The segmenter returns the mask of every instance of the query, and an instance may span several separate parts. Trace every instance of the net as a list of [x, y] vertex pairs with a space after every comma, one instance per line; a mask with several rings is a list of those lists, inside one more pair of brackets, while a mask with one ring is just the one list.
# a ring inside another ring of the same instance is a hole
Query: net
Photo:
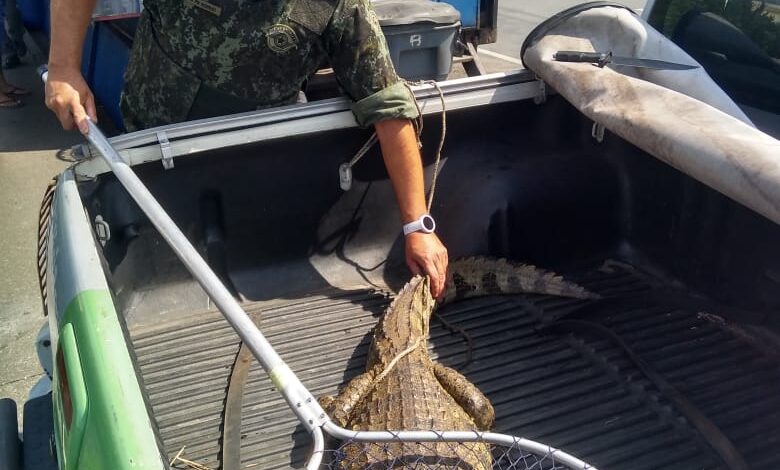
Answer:
[[[383, 441], [372, 441], [352, 439], [327, 444], [337, 444], [322, 452], [322, 462], [319, 469], [331, 470], [467, 470], [597, 470], [588, 464], [560, 450], [530, 440], [492, 433], [470, 433], [474, 436], [471, 440], [449, 433], [434, 433], [438, 438], [423, 440], [411, 440], [402, 438], [404, 433], [387, 432], [387, 439]], [[452, 440], [458, 436], [462, 440]], [[353, 433], [358, 437], [362, 433]]]

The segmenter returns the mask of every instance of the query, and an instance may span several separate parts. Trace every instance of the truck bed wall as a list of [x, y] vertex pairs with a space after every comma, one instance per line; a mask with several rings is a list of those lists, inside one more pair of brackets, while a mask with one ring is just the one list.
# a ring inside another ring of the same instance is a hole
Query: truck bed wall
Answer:
[[[753, 321], [775, 320], [765, 313], [780, 307], [780, 227], [609, 134], [601, 145], [590, 136], [591, 124], [558, 96], [541, 106], [524, 101], [448, 113], [443, 169], [438, 180], [433, 210], [451, 258], [475, 254], [507, 257], [562, 271], [608, 258], [621, 259], [675, 280], [704, 295], [738, 308]], [[377, 148], [354, 168], [356, 183], [348, 194], [339, 190], [337, 167], [355, 153], [369, 135], [365, 130], [351, 129], [225, 149], [198, 156], [177, 158], [175, 170], [164, 171], [158, 161], [136, 168], [151, 190], [237, 293], [250, 301], [296, 296], [330, 286], [351, 287], [369, 281], [381, 287], [397, 288], [407, 276], [396, 204]], [[166, 313], [174, 315], [208, 301], [110, 174], [81, 187], [91, 217], [101, 214], [111, 225], [112, 237], [104, 249], [118, 301], [131, 321], [144, 322]], [[426, 119], [423, 142], [428, 176], [441, 129], [439, 116]]]

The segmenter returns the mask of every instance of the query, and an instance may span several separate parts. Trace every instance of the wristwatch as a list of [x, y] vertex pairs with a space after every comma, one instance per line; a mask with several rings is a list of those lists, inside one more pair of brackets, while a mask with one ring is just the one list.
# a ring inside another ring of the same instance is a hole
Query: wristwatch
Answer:
[[436, 228], [436, 224], [432, 216], [428, 214], [424, 214], [418, 219], [404, 225], [403, 228], [403, 232], [405, 236], [418, 231], [425, 233], [433, 233]]

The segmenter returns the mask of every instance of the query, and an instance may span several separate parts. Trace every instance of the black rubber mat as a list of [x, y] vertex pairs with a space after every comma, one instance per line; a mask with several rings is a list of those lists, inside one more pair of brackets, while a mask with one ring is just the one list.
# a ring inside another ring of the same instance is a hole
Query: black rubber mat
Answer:
[[[663, 284], [624, 265], [612, 262], [572, 278], [603, 296], [642, 299], [625, 303], [605, 302], [603, 307], [580, 309], [581, 301], [533, 295], [474, 299], [445, 307], [440, 313], [447, 321], [466, 331], [473, 342], [473, 361], [462, 369], [469, 348], [461, 335], [452, 333], [433, 321], [430, 351], [442, 362], [460, 369], [488, 395], [497, 411], [496, 431], [531, 438], [568, 451], [603, 470], [680, 468], [693, 469], [725, 468], [720, 456], [675, 400], [670, 400], [636, 363], [637, 357], [685, 397], [689, 405], [704, 414], [754, 469], [780, 469], [780, 455], [776, 451], [780, 433], [780, 366], [771, 334], [763, 335], [760, 328], [747, 329], [719, 321], [717, 308], [708, 311], [667, 301]], [[238, 349], [238, 339], [218, 313], [210, 312], [132, 335], [139, 364], [166, 451], [171, 458], [185, 446], [184, 456], [214, 469], [220, 466], [222, 413], [230, 370]], [[260, 316], [260, 327], [269, 340], [315, 396], [334, 393], [341, 384], [363, 370], [370, 331], [390, 299], [370, 291], [332, 293], [284, 303], [245, 304], [247, 310]], [[273, 469], [302, 468], [310, 450], [309, 439], [256, 363], [250, 372], [243, 402], [241, 459], [244, 468]], [[606, 334], [553, 322], [564, 317], [598, 325], [620, 338], [622, 345]], [[542, 329], [547, 324], [559, 325], [552, 329]]]

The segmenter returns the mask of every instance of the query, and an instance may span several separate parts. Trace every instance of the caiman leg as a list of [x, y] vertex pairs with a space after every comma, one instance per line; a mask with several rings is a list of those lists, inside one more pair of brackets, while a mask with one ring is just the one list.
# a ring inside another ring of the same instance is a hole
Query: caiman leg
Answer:
[[352, 410], [371, 389], [374, 385], [374, 379], [375, 373], [371, 370], [353, 378], [339, 393], [336, 397], [330, 396], [319, 397], [318, 401], [331, 419], [338, 425], [345, 428], [350, 421]]
[[464, 376], [453, 369], [435, 362], [434, 367], [434, 373], [439, 382], [442, 386], [453, 398], [473, 419], [479, 430], [488, 430], [494, 422], [495, 418], [495, 412], [488, 398], [472, 383]]

